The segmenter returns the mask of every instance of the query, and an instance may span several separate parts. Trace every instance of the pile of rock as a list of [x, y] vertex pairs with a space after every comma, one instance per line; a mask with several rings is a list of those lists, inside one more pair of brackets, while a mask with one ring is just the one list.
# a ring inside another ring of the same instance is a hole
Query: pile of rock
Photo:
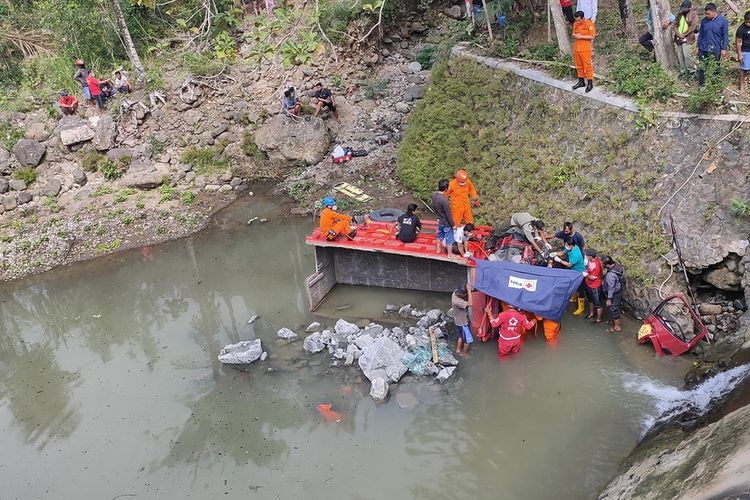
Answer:
[[747, 309], [744, 301], [740, 299], [730, 300], [723, 300], [717, 296], [713, 300], [700, 303], [698, 309], [702, 320], [710, 333], [731, 333], [737, 331], [740, 326], [740, 319]]
[[[331, 329], [317, 322], [310, 324], [306, 330], [307, 335], [303, 341], [303, 350], [309, 354], [315, 354], [326, 350], [332, 358], [331, 366], [352, 366], [356, 362], [364, 375], [371, 383], [370, 395], [374, 400], [383, 401], [388, 393], [390, 384], [398, 383], [407, 372], [419, 375], [427, 374], [436, 376], [437, 381], [444, 382], [453, 374], [458, 361], [450, 352], [445, 337], [445, 327], [450, 318], [437, 309], [426, 311], [416, 310], [407, 305], [403, 307], [389, 306], [385, 314], [392, 314], [400, 310], [405, 317], [416, 321], [416, 325], [410, 326], [405, 322], [399, 327], [388, 328], [376, 323], [371, 323], [362, 328], [340, 318]], [[432, 350], [431, 331], [435, 336], [439, 354], [438, 364], [428, 360], [415, 369], [413, 352], [419, 350]], [[290, 343], [299, 337], [292, 329], [283, 328], [276, 335]]]

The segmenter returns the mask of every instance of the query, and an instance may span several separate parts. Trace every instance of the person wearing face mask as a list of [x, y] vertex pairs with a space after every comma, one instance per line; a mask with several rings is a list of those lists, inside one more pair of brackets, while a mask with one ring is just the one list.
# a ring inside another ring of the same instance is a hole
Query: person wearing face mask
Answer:
[[451, 210], [456, 227], [464, 224], [473, 223], [472, 205], [477, 208], [479, 205], [477, 192], [474, 185], [465, 170], [460, 169], [455, 173], [455, 178], [450, 181], [448, 190], [446, 193], [450, 199]]
[[336, 239], [340, 234], [344, 234], [347, 238], [352, 239], [356, 236], [356, 229], [353, 229], [351, 225], [353, 217], [338, 213], [336, 201], [333, 197], [328, 196], [323, 199], [323, 209], [320, 216], [320, 232], [327, 240], [332, 241]]

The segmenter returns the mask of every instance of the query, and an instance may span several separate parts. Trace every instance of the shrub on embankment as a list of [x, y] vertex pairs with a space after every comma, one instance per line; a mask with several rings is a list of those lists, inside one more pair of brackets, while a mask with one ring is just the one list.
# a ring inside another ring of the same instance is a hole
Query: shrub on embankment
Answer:
[[432, 83], [422, 102], [412, 114], [398, 157], [398, 171], [403, 183], [426, 201], [440, 178], [450, 178], [457, 168], [466, 168], [477, 187], [483, 206], [475, 212], [483, 223], [508, 219], [514, 211], [527, 211], [544, 219], [552, 228], [568, 220], [581, 222], [588, 244], [603, 253], [610, 253], [625, 265], [629, 278], [644, 282], [651, 281], [661, 255], [669, 250], [652, 203], [652, 186], [661, 173], [661, 152], [655, 135], [637, 128], [623, 114], [592, 101], [588, 102], [464, 59], [455, 59], [434, 67]]

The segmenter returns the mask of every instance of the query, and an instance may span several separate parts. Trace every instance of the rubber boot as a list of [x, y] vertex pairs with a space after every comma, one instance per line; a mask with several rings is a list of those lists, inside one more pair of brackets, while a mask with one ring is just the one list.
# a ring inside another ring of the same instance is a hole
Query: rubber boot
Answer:
[[593, 80], [588, 80], [585, 91], [587, 93], [593, 90]]
[[572, 313], [575, 315], [582, 315], [585, 310], [585, 299], [580, 297], [578, 299], [578, 309], [577, 309]]
[[577, 83], [574, 85], [572, 87], [573, 90], [577, 90], [579, 88], [586, 86], [585, 79], [583, 78], [579, 78]]
[[352, 240], [356, 237], [357, 231], [358, 230], [354, 229], [347, 235], [348, 239]]
[[578, 301], [579, 296], [578, 292], [576, 292], [570, 297], [569, 302], [572, 303], [576, 303], [577, 299]]

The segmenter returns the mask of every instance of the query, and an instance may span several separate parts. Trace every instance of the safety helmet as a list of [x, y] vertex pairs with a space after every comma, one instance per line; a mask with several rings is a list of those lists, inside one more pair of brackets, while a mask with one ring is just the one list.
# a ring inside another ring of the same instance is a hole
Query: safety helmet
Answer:
[[463, 169], [459, 169], [456, 173], [455, 176], [458, 182], [465, 182], [468, 180], [468, 176], [467, 172]]
[[84, 61], [81, 59], [77, 59], [74, 64], [77, 66], [82, 66], [84, 65]]
[[331, 207], [336, 205], [336, 199], [330, 196], [326, 196], [322, 201], [323, 207]]

